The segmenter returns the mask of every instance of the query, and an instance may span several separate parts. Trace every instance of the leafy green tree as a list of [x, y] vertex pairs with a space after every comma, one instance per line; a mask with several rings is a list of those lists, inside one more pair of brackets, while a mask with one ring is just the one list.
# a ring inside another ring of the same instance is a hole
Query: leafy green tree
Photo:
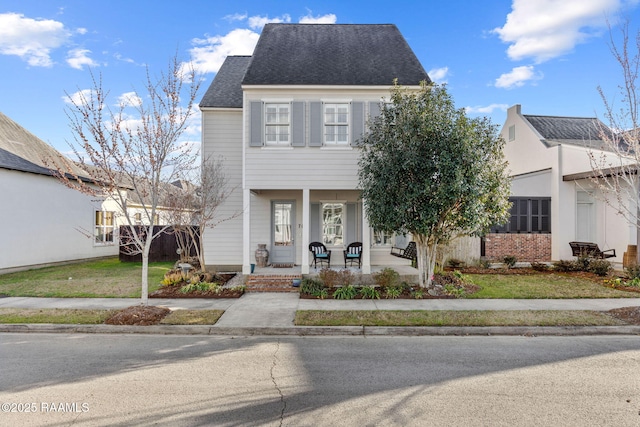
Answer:
[[372, 120], [369, 130], [361, 141], [362, 154], [359, 164], [359, 181], [368, 219], [373, 228], [387, 232], [410, 233], [418, 249], [419, 284], [425, 288], [431, 285], [437, 247], [460, 235], [480, 235], [488, 230], [491, 225], [505, 221], [510, 207], [508, 200], [510, 185], [502, 150], [505, 141], [498, 134], [497, 127], [486, 118], [468, 118], [463, 109], [456, 109], [445, 87], [423, 83], [419, 91], [395, 85], [391, 93], [391, 103], [383, 104], [381, 114]]

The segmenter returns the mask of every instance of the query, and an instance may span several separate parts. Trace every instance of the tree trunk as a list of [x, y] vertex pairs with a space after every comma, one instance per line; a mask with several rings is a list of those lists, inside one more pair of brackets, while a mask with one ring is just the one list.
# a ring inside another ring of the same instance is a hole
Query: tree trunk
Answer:
[[424, 288], [428, 288], [431, 286], [435, 267], [437, 243], [433, 243], [429, 246], [429, 240], [426, 236], [418, 235], [413, 237], [416, 242], [417, 254], [417, 262], [419, 281], [419, 285]]
[[148, 283], [149, 261], [149, 256], [151, 247], [153, 232], [154, 225], [152, 223], [149, 227], [148, 233], [146, 236], [145, 244], [142, 253], [142, 276], [141, 299], [141, 304], [147, 307], [148, 303]]

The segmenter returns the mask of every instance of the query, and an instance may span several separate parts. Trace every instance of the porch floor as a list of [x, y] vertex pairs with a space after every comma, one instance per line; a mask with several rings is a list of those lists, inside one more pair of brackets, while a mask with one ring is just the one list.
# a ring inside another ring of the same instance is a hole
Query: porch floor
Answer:
[[[301, 265], [296, 265], [290, 268], [275, 268], [271, 266], [263, 267], [256, 267], [253, 274], [256, 275], [294, 275], [301, 276]], [[413, 276], [418, 274], [418, 270], [408, 265], [387, 265], [381, 266], [375, 265], [377, 266], [371, 266], [371, 273], [373, 274], [382, 270], [387, 267], [392, 268], [402, 276]], [[322, 269], [319, 265], [317, 269], [311, 266], [309, 276], [316, 276]], [[356, 274], [361, 274], [361, 269], [356, 267], [348, 267], [347, 269]], [[338, 271], [344, 270], [344, 266], [338, 265], [331, 267], [331, 270]]]

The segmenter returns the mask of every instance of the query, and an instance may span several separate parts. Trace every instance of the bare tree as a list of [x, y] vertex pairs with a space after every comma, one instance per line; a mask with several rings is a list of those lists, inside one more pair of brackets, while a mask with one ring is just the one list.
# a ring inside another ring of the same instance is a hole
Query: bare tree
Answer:
[[601, 86], [597, 87], [605, 107], [605, 118], [609, 127], [601, 126], [599, 138], [603, 141], [601, 150], [590, 149], [589, 154], [593, 176], [592, 181], [600, 191], [600, 197], [619, 214], [638, 230], [638, 237], [640, 242], [640, 217], [639, 212], [640, 202], [638, 168], [640, 164], [640, 130], [638, 112], [638, 74], [640, 70], [640, 31], [635, 36], [635, 43], [629, 38], [629, 25], [627, 23], [621, 27], [621, 44], [616, 44], [611, 27], [609, 27], [611, 53], [622, 71], [623, 83], [619, 87], [621, 98], [617, 107], [614, 98], [608, 98]]
[[[147, 68], [145, 90], [141, 93], [134, 91], [113, 110], [108, 101], [109, 92], [102, 87], [102, 75], [98, 79], [92, 74], [93, 88], [89, 91], [79, 91], [77, 98], [68, 95], [71, 103], [67, 113], [76, 143], [71, 145], [81, 168], [89, 172], [91, 182], [82, 181], [72, 169], [58, 170], [60, 177], [67, 186], [92, 195], [111, 198], [117, 205], [128, 229], [128, 245], [131, 250], [142, 255], [142, 304], [148, 305], [148, 281], [149, 253], [153, 239], [165, 231], [167, 226], [159, 226], [155, 224], [163, 196], [163, 184], [173, 181], [187, 169], [193, 167], [196, 155], [181, 139], [196, 108], [194, 103], [200, 84], [192, 67], [188, 71], [175, 55], [164, 72], [154, 79]], [[136, 223], [140, 223], [127, 208], [132, 203], [140, 206], [141, 222], [146, 225], [141, 232], [136, 232]], [[131, 116], [126, 113], [128, 108], [133, 108], [136, 114]]]
[[212, 229], [223, 222], [238, 217], [243, 211], [237, 211], [226, 214], [220, 214], [219, 208], [236, 188], [229, 187], [228, 179], [224, 173], [223, 165], [224, 161], [222, 157], [214, 158], [203, 158], [201, 169], [194, 180], [189, 180], [195, 188], [191, 191], [184, 191], [180, 193], [173, 193], [177, 198], [167, 201], [166, 205], [170, 208], [169, 210], [179, 246], [182, 254], [189, 254], [193, 248], [198, 259], [201, 269], [205, 271], [205, 261], [204, 257], [205, 241], [201, 238], [205, 229]]

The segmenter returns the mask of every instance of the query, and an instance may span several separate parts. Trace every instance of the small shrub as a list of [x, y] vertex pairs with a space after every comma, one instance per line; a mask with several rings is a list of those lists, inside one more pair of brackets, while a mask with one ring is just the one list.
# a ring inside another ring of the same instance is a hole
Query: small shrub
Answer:
[[562, 272], [568, 272], [577, 271], [577, 265], [574, 261], [566, 260], [561, 260], [553, 263], [553, 268], [555, 271]]
[[446, 284], [444, 287], [444, 292], [449, 295], [451, 295], [457, 297], [462, 297], [466, 292], [465, 288], [462, 286], [457, 285], [453, 284]]
[[303, 293], [312, 295], [316, 292], [324, 289], [326, 290], [324, 285], [320, 280], [310, 278], [306, 278], [302, 280], [300, 288], [300, 292]]
[[584, 254], [579, 255], [574, 262], [575, 266], [575, 271], [590, 271], [590, 264], [597, 260], [595, 260]]
[[390, 299], [395, 299], [399, 298], [402, 293], [402, 289], [400, 287], [396, 286], [385, 287], [385, 298]]
[[513, 268], [515, 265], [517, 261], [517, 259], [515, 256], [511, 255], [508, 255], [503, 258], [503, 260], [504, 264], [509, 268]]
[[185, 281], [186, 281], [186, 279], [184, 275], [183, 275], [181, 271], [171, 270], [166, 273], [165, 274], [161, 284], [167, 286], [173, 286], [181, 283]]
[[355, 277], [351, 271], [346, 269], [339, 271], [339, 284], [340, 286], [344, 286], [353, 285], [355, 281]]
[[373, 275], [375, 284], [379, 287], [383, 289], [394, 287], [398, 287], [400, 279], [399, 277], [399, 273], [391, 268], [384, 268], [383, 270]]
[[491, 265], [491, 263], [489, 260], [485, 259], [479, 259], [477, 263], [478, 267], [486, 269], [489, 269]]
[[375, 287], [371, 286], [365, 286], [360, 288], [360, 295], [361, 295], [363, 299], [380, 299], [380, 293]]
[[341, 285], [342, 280], [340, 272], [326, 268], [323, 268], [318, 275], [320, 279], [327, 288], [335, 288]]
[[599, 276], [605, 276], [612, 270], [612, 266], [610, 262], [603, 259], [593, 259], [589, 261], [588, 271], [589, 271]]
[[626, 282], [626, 286], [640, 288], [640, 277], [634, 277], [634, 278]]
[[454, 269], [462, 267], [465, 264], [464, 261], [454, 258], [450, 258], [452, 259], [447, 260], [447, 266]]
[[546, 263], [536, 262], [531, 262], [531, 268], [536, 271], [541, 271], [541, 272], [550, 270], [549, 269], [549, 267]]
[[418, 288], [416, 289], [412, 289], [411, 294], [414, 299], [422, 299], [424, 295], [424, 291], [422, 288]]
[[321, 289], [317, 289], [310, 293], [313, 296], [320, 299], [324, 299], [328, 297], [328, 290], [327, 288], [323, 288]]
[[636, 278], [640, 278], [640, 265], [636, 264], [628, 265], [625, 269], [626, 277], [631, 280], [635, 279]]
[[357, 296], [358, 292], [358, 291], [355, 287], [351, 285], [347, 285], [336, 289], [335, 290], [333, 295], [334, 299], [343, 299], [341, 300], [353, 299]]

